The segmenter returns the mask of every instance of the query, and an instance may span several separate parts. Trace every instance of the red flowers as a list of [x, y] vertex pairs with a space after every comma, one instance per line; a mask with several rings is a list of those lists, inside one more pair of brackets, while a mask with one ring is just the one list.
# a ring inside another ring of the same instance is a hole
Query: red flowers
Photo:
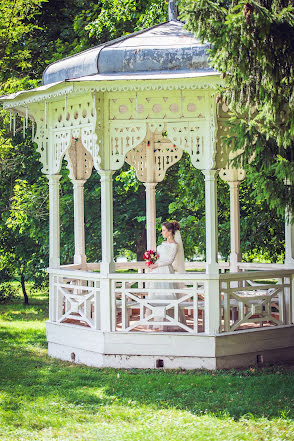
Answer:
[[159, 256], [156, 251], [151, 250], [146, 250], [143, 256], [144, 261], [145, 260], [146, 265], [151, 266], [149, 265], [153, 264], [158, 260]]

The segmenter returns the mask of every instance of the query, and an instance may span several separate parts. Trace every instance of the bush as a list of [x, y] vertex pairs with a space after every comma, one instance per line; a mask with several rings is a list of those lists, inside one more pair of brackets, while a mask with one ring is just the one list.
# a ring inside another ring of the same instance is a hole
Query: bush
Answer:
[[0, 284], [0, 303], [8, 303], [12, 301], [16, 298], [17, 298], [18, 291], [15, 286], [12, 285], [14, 284], [7, 282], [3, 282], [5, 283]]

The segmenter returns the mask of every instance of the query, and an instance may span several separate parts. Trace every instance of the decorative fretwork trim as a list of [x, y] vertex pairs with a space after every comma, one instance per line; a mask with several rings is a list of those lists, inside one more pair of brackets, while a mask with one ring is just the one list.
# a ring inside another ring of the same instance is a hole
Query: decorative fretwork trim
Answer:
[[71, 84], [70, 86], [65, 87], [65, 82], [60, 85], [61, 89], [46, 92], [36, 91], [35, 95], [13, 101], [4, 102], [3, 107], [7, 109], [18, 107], [32, 103], [48, 100], [71, 94], [75, 95], [87, 93], [102, 92], [125, 92], [132, 91], [137, 92], [141, 91], [182, 90], [216, 90], [221, 86], [222, 82], [218, 76], [203, 79], [195, 78], [183, 78], [162, 80], [152, 80], [148, 79], [144, 80], [123, 80], [102, 81], [97, 82], [95, 86], [89, 82], [82, 86], [78, 83]]

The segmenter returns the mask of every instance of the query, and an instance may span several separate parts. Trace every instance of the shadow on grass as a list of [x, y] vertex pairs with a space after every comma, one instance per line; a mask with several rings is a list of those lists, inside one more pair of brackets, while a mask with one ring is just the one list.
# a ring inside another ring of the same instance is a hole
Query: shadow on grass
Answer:
[[4, 406], [11, 410], [28, 400], [60, 400], [72, 406], [87, 408], [87, 413], [96, 412], [98, 407], [119, 404], [126, 406], [148, 406], [154, 409], [162, 409], [175, 408], [197, 414], [213, 414], [217, 416], [227, 415], [237, 420], [246, 415], [256, 418], [262, 417], [273, 418], [284, 416], [293, 417], [294, 375], [292, 368], [254, 368], [244, 371], [220, 371], [216, 372], [200, 371], [118, 370], [110, 369], [99, 369], [57, 361], [45, 356], [46, 339], [44, 329], [30, 328], [0, 329], [0, 382], [6, 397]]

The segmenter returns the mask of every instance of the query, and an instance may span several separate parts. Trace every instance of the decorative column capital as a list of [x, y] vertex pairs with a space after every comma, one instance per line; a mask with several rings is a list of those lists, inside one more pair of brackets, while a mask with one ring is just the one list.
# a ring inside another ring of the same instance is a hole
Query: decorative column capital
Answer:
[[205, 169], [207, 170], [202, 170], [202, 174], [203, 173], [205, 177], [205, 181], [212, 181], [216, 179], [217, 178], [218, 170], [212, 169]]
[[60, 181], [61, 175], [59, 174], [50, 174], [45, 176], [47, 177], [47, 178], [49, 182], [49, 184], [59, 184], [59, 179]]
[[230, 188], [234, 189], [232, 188], [239, 188], [241, 183], [241, 181], [228, 181], [228, 183], [230, 187]]
[[156, 187], [157, 183], [145, 182], [142, 184], [146, 187], [146, 191], [149, 187], [151, 189]]
[[79, 188], [79, 187], [83, 187], [86, 182], [86, 180], [80, 180], [72, 179], [72, 181], [71, 181], [74, 187]]
[[229, 166], [226, 168], [221, 168], [219, 172], [219, 175], [222, 180], [229, 183], [232, 182], [240, 182], [244, 180], [246, 176], [246, 171], [241, 168], [236, 168]]
[[112, 170], [99, 170], [98, 172], [100, 176], [101, 180], [101, 181], [105, 182], [103, 181], [111, 181], [112, 179], [112, 175], [113, 177], [114, 171]]

